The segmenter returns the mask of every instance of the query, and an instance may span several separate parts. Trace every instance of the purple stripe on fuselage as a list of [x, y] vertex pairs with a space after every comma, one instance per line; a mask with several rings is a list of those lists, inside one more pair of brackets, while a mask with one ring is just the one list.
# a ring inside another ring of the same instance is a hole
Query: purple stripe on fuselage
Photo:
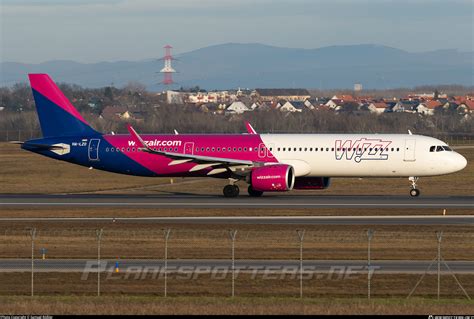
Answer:
[[[264, 144], [260, 136], [256, 134], [248, 135], [180, 135], [140, 135], [150, 148], [162, 151], [184, 154], [190, 154], [221, 158], [229, 158], [237, 160], [244, 160], [248, 161], [278, 163], [277, 159], [272, 155], [270, 151]], [[116, 148], [123, 149], [123, 154], [127, 156], [144, 167], [160, 175], [173, 176], [171, 175], [187, 176], [190, 169], [198, 164], [188, 162], [176, 165], [167, 165], [174, 160], [164, 156], [137, 151], [141, 146], [135, 141], [131, 135], [104, 135], [103, 138]], [[203, 176], [213, 168], [202, 169]]]

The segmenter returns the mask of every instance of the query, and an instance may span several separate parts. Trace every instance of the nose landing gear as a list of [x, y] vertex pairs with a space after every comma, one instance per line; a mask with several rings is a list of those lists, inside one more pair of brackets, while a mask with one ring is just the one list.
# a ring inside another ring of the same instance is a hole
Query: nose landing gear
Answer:
[[418, 197], [420, 194], [420, 193], [419, 189], [416, 188], [416, 184], [419, 178], [417, 177], [409, 177], [409, 181], [411, 181], [412, 185], [412, 189], [410, 191], [410, 196], [414, 197]]

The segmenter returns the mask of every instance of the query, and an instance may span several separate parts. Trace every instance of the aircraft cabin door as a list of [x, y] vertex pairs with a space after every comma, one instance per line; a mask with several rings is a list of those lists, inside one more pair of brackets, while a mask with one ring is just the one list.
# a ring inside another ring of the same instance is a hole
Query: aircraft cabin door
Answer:
[[194, 142], [186, 142], [184, 146], [184, 154], [188, 154], [193, 155], [194, 149]]
[[88, 157], [90, 161], [99, 161], [99, 149], [100, 139], [92, 139], [89, 141], [88, 152]]
[[414, 139], [406, 139], [405, 142], [404, 157], [404, 161], [414, 161], [416, 160], [415, 156], [415, 152], [416, 140]]
[[258, 157], [261, 158], [265, 158], [266, 156], [266, 147], [264, 143], [260, 143], [258, 149]]

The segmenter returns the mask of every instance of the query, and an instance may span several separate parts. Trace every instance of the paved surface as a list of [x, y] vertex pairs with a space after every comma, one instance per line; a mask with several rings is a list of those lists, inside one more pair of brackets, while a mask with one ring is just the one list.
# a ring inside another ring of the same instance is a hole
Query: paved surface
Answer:
[[[303, 265], [303, 271], [325, 273], [331, 272], [345, 274], [350, 273], [366, 273], [368, 269], [366, 260], [304, 260]], [[299, 273], [299, 260], [243, 260], [237, 259], [235, 263], [235, 269], [240, 272], [255, 272], [259, 274], [278, 272], [288, 272]], [[376, 273], [424, 273], [428, 271], [432, 273], [437, 273], [437, 261], [408, 261], [394, 260], [378, 261], [371, 261], [371, 269]], [[51, 258], [44, 260], [35, 260], [34, 265], [36, 272], [97, 272], [97, 260], [71, 259], [56, 260]], [[193, 260], [178, 260], [170, 259], [167, 264], [167, 271], [183, 273], [196, 272], [219, 272], [232, 270], [232, 260], [205, 260], [201, 259]], [[164, 271], [164, 260], [138, 259], [118, 260], [119, 272], [139, 272], [144, 271], [155, 272]], [[31, 272], [31, 259], [0, 259], [0, 272]], [[445, 273], [451, 272], [455, 273], [474, 274], [474, 261], [447, 261], [441, 263], [440, 270]], [[101, 260], [101, 271], [114, 272], [117, 260]]]
[[439, 215], [435, 216], [429, 215], [417, 215], [404, 216], [399, 216], [243, 216], [209, 217], [119, 217], [115, 218], [109, 217], [41, 217], [28, 218], [24, 217], [16, 218], [0, 218], [0, 222], [72, 222], [117, 223], [145, 223], [168, 224], [236, 224], [269, 225], [267, 224], [290, 225], [474, 225], [474, 215], [449, 215], [445, 216]]
[[34, 208], [43, 207], [111, 207], [134, 208], [421, 208], [474, 208], [474, 196], [421, 196], [417, 198], [410, 198], [407, 191], [407, 196], [350, 196], [344, 195], [336, 196], [268, 194], [260, 198], [253, 198], [243, 195], [237, 198], [225, 198], [221, 196], [197, 195], [185, 195], [181, 194], [171, 195], [93, 195], [86, 194], [76, 195], [40, 195], [18, 194], [12, 195], [0, 194], [0, 207]]

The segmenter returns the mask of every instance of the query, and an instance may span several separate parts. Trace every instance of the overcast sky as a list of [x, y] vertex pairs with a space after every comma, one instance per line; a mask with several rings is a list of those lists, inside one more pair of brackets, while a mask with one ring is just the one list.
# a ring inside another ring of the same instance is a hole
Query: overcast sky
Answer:
[[68, 0], [1, 0], [1, 51], [0, 62], [8, 61], [36, 63], [57, 59], [63, 59], [87, 62], [146, 59], [161, 56], [163, 45], [170, 43], [174, 48], [176, 54], [215, 44], [231, 42], [247, 43], [256, 42], [283, 47], [316, 48], [331, 45], [369, 43], [386, 45], [414, 52], [451, 48], [463, 51], [474, 51], [474, 0], [284, 0]]

